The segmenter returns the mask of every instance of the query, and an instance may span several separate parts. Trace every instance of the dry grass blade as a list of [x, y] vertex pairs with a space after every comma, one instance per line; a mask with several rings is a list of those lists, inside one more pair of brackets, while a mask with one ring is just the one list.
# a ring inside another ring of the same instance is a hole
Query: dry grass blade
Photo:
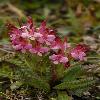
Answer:
[[14, 6], [10, 3], [7, 3], [9, 9], [14, 12], [19, 16], [22, 18], [22, 17], [26, 17], [25, 16], [21, 10]]

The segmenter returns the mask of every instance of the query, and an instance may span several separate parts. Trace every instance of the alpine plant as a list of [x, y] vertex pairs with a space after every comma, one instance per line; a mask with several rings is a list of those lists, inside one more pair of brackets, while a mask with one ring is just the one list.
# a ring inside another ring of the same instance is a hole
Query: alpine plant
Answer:
[[33, 21], [30, 17], [28, 17], [27, 22], [21, 26], [19, 27], [17, 27], [11, 24], [8, 24], [10, 40], [11, 40], [12, 46], [16, 51], [19, 51], [23, 53], [30, 53], [34, 55], [35, 54], [39, 56], [42, 56], [47, 54], [48, 56], [49, 54], [49, 59], [50, 59], [52, 63], [57, 64], [64, 64], [65, 67], [68, 67], [69, 65], [70, 60], [73, 59], [80, 60], [80, 61], [84, 60], [84, 57], [85, 59], [87, 49], [85, 45], [80, 44], [76, 45], [77, 46], [73, 48], [70, 44], [71, 43], [68, 43], [66, 38], [62, 40], [58, 35], [57, 37], [56, 31], [55, 31], [52, 29], [47, 27], [46, 25], [46, 21], [43, 21], [40, 26], [41, 27], [36, 27]]

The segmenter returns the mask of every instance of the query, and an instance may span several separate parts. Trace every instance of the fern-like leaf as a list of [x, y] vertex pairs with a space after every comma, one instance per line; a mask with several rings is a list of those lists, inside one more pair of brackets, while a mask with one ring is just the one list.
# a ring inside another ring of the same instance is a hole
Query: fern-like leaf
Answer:
[[72, 100], [71, 96], [70, 98], [67, 93], [63, 91], [64, 92], [59, 91], [58, 94], [57, 100]]
[[78, 65], [77, 63], [77, 65], [70, 67], [69, 68], [65, 70], [64, 75], [63, 82], [68, 81], [72, 81], [79, 77], [81, 76], [79, 75], [82, 75], [84, 71], [82, 69], [81, 65]]
[[76, 89], [83, 88], [87, 87], [94, 83], [95, 83], [95, 79], [94, 81], [93, 78], [89, 78], [85, 79], [82, 79], [71, 81], [66, 82], [68, 81], [66, 81], [54, 87], [55, 89], [59, 89], [64, 90], [62, 89], [75, 90]]
[[27, 85], [33, 86], [33, 87], [41, 89], [45, 91], [49, 91], [50, 89], [48, 82], [41, 77], [36, 74], [36, 73], [31, 70], [33, 69], [25, 68], [18, 68], [18, 70], [17, 68], [15, 72], [16, 80], [17, 80]]

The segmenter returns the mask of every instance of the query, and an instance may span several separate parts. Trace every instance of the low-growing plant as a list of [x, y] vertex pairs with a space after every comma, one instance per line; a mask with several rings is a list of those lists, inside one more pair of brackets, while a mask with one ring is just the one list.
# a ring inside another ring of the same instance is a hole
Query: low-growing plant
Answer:
[[[0, 60], [9, 63], [9, 67], [7, 63], [2, 67], [0, 69], [0, 76], [2, 83], [0, 83], [2, 86], [0, 94], [9, 99], [11, 97], [10, 96], [6, 94], [5, 90], [13, 91], [22, 91], [24, 88], [24, 94], [31, 95], [34, 99], [31, 100], [37, 100], [35, 99], [42, 100], [42, 99], [49, 100], [72, 100], [73, 95], [75, 95], [79, 96], [83, 95], [83, 92], [87, 91], [90, 87], [92, 85], [96, 82], [95, 81], [94, 77], [90, 76], [84, 71], [82, 63], [85, 59], [88, 48], [86, 45], [81, 44], [77, 44], [77, 45], [73, 47], [69, 42], [68, 44], [67, 38], [61, 39], [52, 28], [48, 28], [46, 25], [46, 21], [43, 21], [40, 26], [41, 27], [36, 27], [34, 22], [33, 21], [29, 16], [28, 19], [27, 23], [21, 25], [19, 28], [11, 24], [7, 25], [9, 29], [9, 34], [13, 49], [15, 50], [13, 54], [12, 53], [8, 54], [12, 56], [6, 57]], [[5, 87], [5, 85], [6, 80], [8, 82], [6, 89], [3, 88], [3, 84]]]

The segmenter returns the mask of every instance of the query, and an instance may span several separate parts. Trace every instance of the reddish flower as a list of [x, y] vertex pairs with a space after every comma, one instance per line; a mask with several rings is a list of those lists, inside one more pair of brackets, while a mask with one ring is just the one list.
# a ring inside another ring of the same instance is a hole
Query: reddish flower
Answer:
[[39, 42], [43, 44], [44, 43], [47, 45], [51, 45], [53, 41], [54, 43], [55, 39], [55, 36], [53, 35], [49, 35], [45, 34], [41, 36], [38, 40]]
[[50, 50], [49, 49], [48, 47], [44, 47], [40, 44], [37, 42], [33, 48], [29, 50], [30, 52], [36, 54], [40, 56], [42, 56], [42, 54], [46, 53]]
[[85, 59], [83, 58], [87, 55], [86, 54], [85, 52], [87, 51], [87, 49], [85, 45], [79, 45], [81, 44], [77, 45], [73, 50], [72, 48], [71, 55], [72, 57], [76, 59], [79, 59], [81, 61]]
[[49, 55], [49, 59], [51, 59], [54, 64], [58, 64], [61, 63], [66, 64], [68, 62], [68, 58], [60, 54], [56, 54], [58, 55], [54, 54], [50, 56]]
[[46, 53], [49, 54], [53, 53], [52, 54], [49, 58], [54, 64], [58, 64], [60, 63], [64, 64], [65, 67], [68, 67], [70, 64], [70, 57], [67, 55], [67, 58], [65, 54], [69, 54], [74, 58], [82, 61], [86, 55], [86, 51], [88, 50], [86, 46], [84, 45], [78, 45], [70, 51], [72, 52], [70, 53], [68, 53], [69, 49], [67, 48], [70, 48], [70, 44], [67, 42], [66, 37], [63, 41], [60, 37], [56, 36], [56, 32], [50, 28], [49, 29], [46, 25], [46, 21], [43, 21], [38, 29], [34, 24], [33, 21], [29, 16], [28, 19], [28, 20], [26, 24], [24, 24], [18, 28], [13, 25], [9, 24], [8, 26], [10, 30], [10, 32], [9, 33], [13, 48], [16, 50], [23, 52], [28, 52], [39, 55], [40, 56], [41, 56]]
[[70, 47], [70, 44], [65, 41], [66, 40], [62, 41], [58, 36], [53, 43], [51, 45], [51, 49], [55, 51], [56, 51], [60, 50], [64, 52], [65, 50], [66, 52], [66, 49]]
[[[46, 22], [45, 21], [42, 22], [41, 26], [39, 27], [38, 32], [39, 34], [41, 34], [39, 35], [40, 37], [38, 38], [38, 40], [40, 43], [46, 43], [46, 45], [51, 45], [53, 41], [54, 42], [55, 41], [55, 38], [56, 38], [54, 34], [54, 31], [52, 29], [46, 28]], [[40, 35], [41, 35], [41, 36]]]

